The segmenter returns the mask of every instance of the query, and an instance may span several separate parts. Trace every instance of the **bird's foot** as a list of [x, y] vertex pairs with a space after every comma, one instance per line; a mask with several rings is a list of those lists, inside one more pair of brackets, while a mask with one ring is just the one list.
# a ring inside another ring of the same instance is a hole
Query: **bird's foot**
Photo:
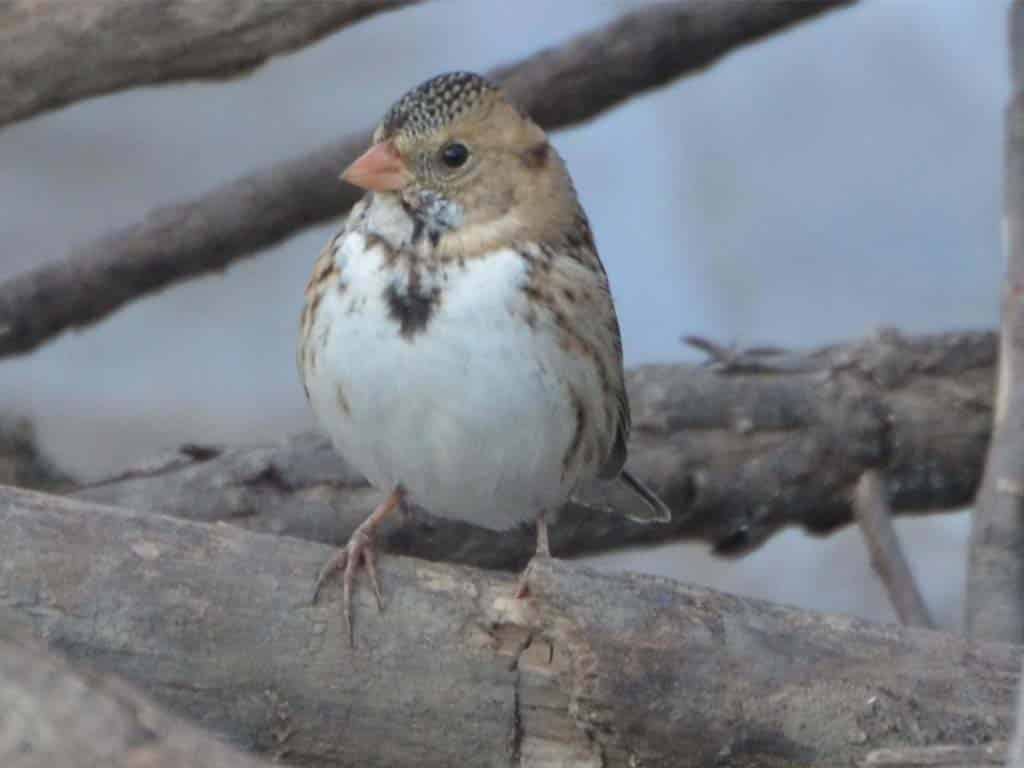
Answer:
[[350, 647], [354, 647], [354, 635], [351, 611], [351, 595], [355, 574], [361, 562], [365, 565], [369, 575], [379, 610], [383, 610], [383, 605], [376, 567], [376, 550], [375, 535], [377, 526], [404, 501], [405, 491], [401, 486], [397, 486], [391, 493], [351, 535], [345, 547], [336, 552], [321, 569], [315, 582], [312, 603], [316, 603], [322, 588], [328, 578], [336, 571], [343, 571], [343, 611]]
[[547, 554], [536, 553], [529, 562], [519, 577], [518, 586], [515, 595], [515, 599], [523, 599], [530, 596], [530, 592], [529, 579], [535, 563], [540, 559], [549, 559], [551, 555]]
[[376, 566], [376, 551], [374, 527], [366, 521], [354, 531], [345, 547], [337, 551], [322, 567], [316, 579], [312, 601], [316, 603], [322, 588], [329, 577], [336, 571], [342, 571], [343, 595], [343, 611], [350, 647], [354, 647], [354, 633], [351, 606], [351, 594], [356, 572], [360, 563], [364, 564], [369, 576], [379, 610], [384, 610]]
[[515, 594], [515, 599], [522, 599], [529, 596], [530, 592], [529, 585], [529, 576], [535, 562], [540, 559], [547, 559], [551, 557], [550, 553], [549, 538], [545, 517], [542, 512], [537, 519], [537, 544], [535, 553], [520, 576], [517, 590]]

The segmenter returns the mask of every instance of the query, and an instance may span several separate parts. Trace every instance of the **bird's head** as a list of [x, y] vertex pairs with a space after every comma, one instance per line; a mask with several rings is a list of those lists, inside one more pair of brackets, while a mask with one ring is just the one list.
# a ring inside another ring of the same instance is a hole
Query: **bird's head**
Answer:
[[577, 208], [576, 195], [562, 160], [550, 145], [543, 130], [505, 97], [501, 90], [481, 76], [464, 72], [455, 72], [434, 77], [404, 95], [389, 110], [374, 132], [372, 146], [341, 175], [345, 181], [376, 193], [399, 195], [404, 206], [424, 223], [435, 245], [466, 255], [515, 239], [543, 239], [551, 230], [567, 226]]

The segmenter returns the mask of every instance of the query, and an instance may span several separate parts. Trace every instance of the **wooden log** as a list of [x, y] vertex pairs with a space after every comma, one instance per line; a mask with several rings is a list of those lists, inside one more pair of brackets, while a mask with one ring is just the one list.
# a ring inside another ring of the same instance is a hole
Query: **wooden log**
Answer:
[[309, 600], [312, 581], [329, 548], [300, 540], [113, 509], [67, 498], [0, 488], [0, 620], [21, 622], [79, 662], [129, 678], [162, 703], [250, 750], [281, 753], [289, 763], [305, 766], [586, 766], [668, 768], [715, 765], [851, 765], [879, 748], [1007, 741], [1021, 654], [1017, 646], [972, 643], [953, 635], [818, 614], [651, 577], [599, 574], [555, 560], [537, 562], [531, 573], [531, 598], [514, 600], [514, 579], [464, 567], [390, 556], [380, 562], [386, 605], [380, 615], [365, 584], [356, 594], [356, 649], [349, 650], [341, 625], [337, 584], [314, 607]]
[[[111, 677], [79, 673], [59, 656], [0, 639], [0, 764], [7, 768], [177, 768], [267, 768], [270, 764], [231, 748], [176, 717], [169, 716], [131, 686]], [[11, 626], [4, 626], [0, 633], [10, 632]]]

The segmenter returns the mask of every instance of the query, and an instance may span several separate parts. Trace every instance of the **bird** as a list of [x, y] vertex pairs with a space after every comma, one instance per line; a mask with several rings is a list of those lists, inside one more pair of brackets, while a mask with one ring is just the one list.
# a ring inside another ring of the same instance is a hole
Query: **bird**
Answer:
[[[366, 192], [316, 259], [301, 312], [297, 358], [300, 377], [316, 420], [341, 455], [386, 497], [319, 571], [314, 584], [314, 603], [331, 574], [342, 571], [344, 616], [350, 644], [354, 644], [350, 594], [359, 565], [365, 566], [379, 609], [383, 606], [376, 565], [375, 530], [394, 511], [412, 502], [438, 515], [503, 531], [536, 520], [538, 557], [550, 556], [547, 524], [584, 482], [597, 478], [620, 481], [641, 499], [626, 514], [639, 522], [668, 522], [673, 515], [667, 505], [625, 467], [630, 424], [620, 329], [607, 276], [566, 164], [541, 127], [498, 86], [476, 73], [457, 71], [438, 75], [410, 90], [391, 106], [375, 129], [370, 146], [340, 176]], [[528, 565], [515, 596], [528, 596]]]

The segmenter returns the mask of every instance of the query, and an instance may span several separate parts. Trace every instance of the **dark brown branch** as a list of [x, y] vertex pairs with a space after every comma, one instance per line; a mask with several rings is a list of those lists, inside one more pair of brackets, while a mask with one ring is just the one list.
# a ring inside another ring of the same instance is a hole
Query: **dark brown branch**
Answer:
[[271, 764], [238, 751], [161, 710], [132, 687], [112, 678], [80, 673], [54, 654], [0, 640], [0, 764], [8, 768], [49, 768], [99, 766], [106, 768], [267, 768]]
[[[989, 432], [996, 342], [994, 334], [968, 333], [910, 337], [889, 332], [858, 342], [805, 353], [797, 372], [726, 376], [698, 366], [647, 366], [630, 371], [628, 381], [634, 420], [629, 466], [663, 496], [678, 516], [670, 525], [639, 525], [601, 507], [607, 502], [620, 509], [635, 501], [601, 484], [583, 490], [581, 498], [593, 507], [574, 504], [552, 528], [552, 550], [561, 557], [683, 538], [702, 538], [723, 554], [741, 554], [760, 546], [770, 535], [791, 524], [824, 534], [853, 521], [852, 494], [863, 473], [875, 468], [886, 473], [891, 506], [896, 514], [920, 514], [969, 505], [978, 483]], [[253, 529], [342, 544], [380, 496], [337, 458], [325, 439], [306, 434], [272, 447], [236, 450], [189, 448], [186, 452], [77, 492], [81, 498], [204, 521], [223, 520]], [[408, 522], [384, 529], [383, 545], [390, 551], [493, 568], [521, 568], [532, 553], [535, 537], [529, 527], [498, 533], [414, 511]]]
[[[126, 303], [178, 281], [210, 273], [275, 244], [309, 226], [341, 214], [355, 201], [354, 190], [340, 184], [336, 175], [365, 147], [369, 135], [359, 134], [248, 175], [187, 202], [156, 209], [135, 226], [119, 230], [73, 251], [65, 260], [48, 264], [0, 284], [0, 356], [26, 352], [64, 330], [92, 324]], [[597, 30], [493, 73], [508, 86], [509, 92], [549, 130], [584, 121], [638, 93], [704, 67], [731, 50], [829, 10], [849, 5], [856, 0], [817, 0], [813, 2], [766, 3], [761, 0], [721, 0], [701, 3], [690, 0], [650, 6]]]
[[0, 7], [0, 126], [86, 98], [132, 87], [186, 80], [228, 78], [247, 73], [274, 56], [294, 51], [369, 15], [410, 4], [417, 0], [338, 0], [284, 4], [278, 0], [110, 0], [49, 0], [9, 0]]
[[1024, 285], [1024, 109], [1024, 5], [1018, 0], [1010, 7], [1009, 16], [1012, 81], [1012, 97], [1005, 114], [1004, 238], [1008, 263], [1003, 292], [998, 378], [994, 427], [981, 487], [973, 516], [967, 581], [966, 622], [969, 637], [1018, 642], [1024, 641], [1024, 457]]
[[342, 630], [336, 583], [317, 606], [309, 605], [310, 584], [329, 549], [299, 540], [110, 509], [59, 497], [0, 488], [0, 617], [12, 616], [83, 664], [127, 677], [172, 711], [188, 715], [247, 749], [279, 752], [296, 765], [481, 766], [505, 765], [676, 768], [715, 765], [852, 765], [880, 748], [1008, 740], [1021, 648], [973, 642], [950, 634], [878, 625], [735, 597], [658, 578], [596, 574], [560, 561], [540, 561], [532, 571], [529, 600], [513, 600], [514, 578], [462, 567], [388, 556], [380, 564], [387, 605], [380, 615], [365, 584], [356, 594], [356, 650], [349, 649]]
[[886, 589], [892, 604], [901, 622], [907, 626], [935, 627], [904, 555], [892, 523], [892, 511], [888, 502], [888, 494], [884, 478], [879, 470], [872, 469], [865, 472], [857, 484], [854, 499], [854, 513], [868, 548], [873, 566]]

